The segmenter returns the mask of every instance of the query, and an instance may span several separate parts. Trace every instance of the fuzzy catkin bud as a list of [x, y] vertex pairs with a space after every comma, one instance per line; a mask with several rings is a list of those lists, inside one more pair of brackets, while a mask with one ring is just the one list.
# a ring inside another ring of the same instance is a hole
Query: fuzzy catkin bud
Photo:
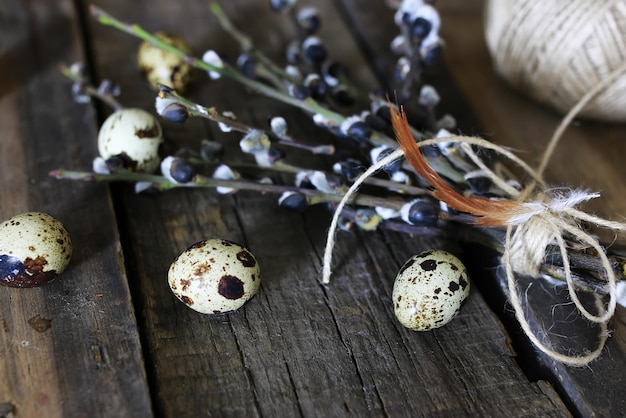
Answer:
[[285, 118], [280, 116], [276, 116], [271, 118], [269, 123], [271, 128], [272, 132], [279, 137], [285, 137], [288, 133], [288, 124]]
[[291, 191], [287, 191], [282, 194], [278, 200], [279, 206], [298, 212], [303, 212], [308, 207], [308, 203], [306, 197], [301, 193]]
[[188, 109], [184, 106], [178, 103], [172, 103], [167, 106], [163, 110], [159, 115], [164, 118], [164, 119], [176, 124], [184, 124], [187, 119], [188, 119], [189, 115]]
[[243, 137], [240, 142], [240, 147], [242, 152], [252, 154], [268, 150], [271, 144], [269, 138], [263, 131], [259, 130], [252, 130]]
[[206, 63], [215, 68], [214, 70], [207, 71], [211, 79], [219, 79], [221, 76], [220, 70], [222, 69], [224, 65], [222, 60], [218, 54], [213, 50], [208, 50], [202, 55], [202, 60]]

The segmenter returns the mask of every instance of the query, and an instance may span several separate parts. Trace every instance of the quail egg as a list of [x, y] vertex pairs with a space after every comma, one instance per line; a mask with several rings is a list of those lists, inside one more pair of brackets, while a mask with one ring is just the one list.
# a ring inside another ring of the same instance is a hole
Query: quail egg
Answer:
[[70, 260], [72, 252], [72, 245], [69, 233], [60, 221], [45, 213], [37, 212], [27, 212], [10, 218], [0, 224], [0, 284], [5, 286], [22, 288], [39, 286], [55, 279], [67, 266]]
[[101, 157], [106, 160], [114, 156], [122, 155], [132, 171], [151, 173], [155, 171], [160, 164], [160, 159], [158, 153], [160, 145], [163, 141], [162, 130], [156, 118], [145, 110], [134, 108], [127, 108], [115, 112], [108, 117], [100, 128], [98, 139], [98, 149]]
[[460, 260], [455, 256], [445, 251], [439, 250], [431, 250], [412, 256], [403, 266], [398, 273], [393, 286], [392, 297], [396, 317], [403, 326], [416, 331], [424, 331], [440, 327], [446, 324], [456, 316], [470, 292], [470, 285], [466, 269]]
[[253, 254], [239, 244], [223, 239], [211, 239], [197, 242], [179, 255], [171, 265], [168, 274], [169, 285], [175, 296], [190, 308], [204, 314], [222, 314], [236, 310], [242, 306], [259, 291], [260, 283], [260, 269], [257, 261]]
[[[192, 78], [193, 72], [193, 67], [181, 57], [172, 53], [159, 48], [146, 40], [139, 48], [137, 58], [139, 68], [153, 88], [158, 90], [157, 84], [162, 84], [174, 89], [179, 93], [184, 93]], [[187, 55], [191, 54], [190, 48], [185, 40], [179, 36], [174, 34], [158, 32], [154, 35], [159, 39], [185, 52]]]

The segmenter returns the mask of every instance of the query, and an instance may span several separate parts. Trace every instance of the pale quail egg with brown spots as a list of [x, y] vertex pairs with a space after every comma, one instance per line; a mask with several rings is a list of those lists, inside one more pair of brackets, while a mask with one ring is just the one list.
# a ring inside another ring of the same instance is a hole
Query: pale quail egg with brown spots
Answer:
[[196, 243], [179, 255], [171, 265], [168, 274], [169, 286], [176, 297], [192, 309], [205, 314], [222, 314], [236, 310], [242, 306], [259, 291], [260, 283], [260, 267], [253, 254], [240, 245], [224, 239], [210, 239]]
[[392, 296], [395, 314], [400, 323], [407, 328], [418, 331], [424, 331], [443, 326], [455, 317], [460, 310], [470, 291], [470, 285], [466, 269], [462, 262], [455, 256], [445, 251], [439, 250], [431, 250], [412, 256], [403, 266], [398, 273], [393, 287]]
[[39, 286], [55, 279], [67, 266], [70, 260], [72, 252], [72, 245], [69, 233], [60, 221], [45, 213], [37, 212], [27, 212], [10, 218], [0, 224], [0, 284], [5, 286], [22, 288]]
[[160, 164], [160, 159], [158, 153], [160, 145], [163, 141], [162, 130], [156, 118], [145, 110], [134, 108], [127, 108], [115, 112], [107, 118], [100, 129], [98, 137], [98, 149], [101, 157], [106, 160], [114, 156], [121, 155], [128, 164], [130, 170], [147, 173], [153, 173]]
[[[184, 93], [193, 76], [193, 67], [181, 57], [157, 47], [151, 42], [146, 41], [139, 46], [137, 58], [139, 68], [153, 88], [158, 90], [157, 84], [162, 84], [174, 89], [179, 93]], [[158, 32], [154, 35], [159, 39], [183, 51], [188, 55], [192, 54], [190, 48], [185, 40], [179, 36], [174, 34]]]

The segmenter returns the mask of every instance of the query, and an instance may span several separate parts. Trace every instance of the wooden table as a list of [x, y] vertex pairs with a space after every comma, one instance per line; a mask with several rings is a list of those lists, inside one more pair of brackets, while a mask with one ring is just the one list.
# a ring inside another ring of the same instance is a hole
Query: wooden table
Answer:
[[[74, 104], [69, 83], [58, 71], [58, 63], [88, 62], [94, 80], [109, 78], [121, 84], [123, 105], [153, 109], [154, 96], [134, 64], [139, 41], [91, 20], [85, 2], [64, 0], [27, 2], [2, 0], [0, 11], [0, 214], [3, 219], [24, 211], [45, 211], [64, 221], [76, 246], [70, 267], [56, 282], [34, 289], [0, 288], [0, 417], [4, 417], [393, 416], [620, 416], [626, 412], [626, 312], [620, 307], [611, 323], [612, 335], [602, 357], [587, 368], [575, 369], [554, 363], [530, 348], [512, 319], [493, 271], [498, 261], [478, 249], [386, 231], [339, 233], [332, 284], [320, 284], [321, 256], [330, 217], [328, 211], [315, 207], [300, 215], [277, 208], [275, 196], [247, 192], [225, 197], [208, 190], [175, 190], [154, 198], [134, 194], [132, 186], [61, 181], [48, 177], [49, 171], [60, 167], [79, 170], [89, 169], [96, 152], [97, 129], [109, 111], [102, 106]], [[529, 162], [534, 163], [561, 117], [515, 92], [494, 75], [482, 36], [482, 1], [439, 1], [446, 47], [444, 63], [432, 79], [442, 94], [442, 111], [452, 112], [464, 133], [483, 134], [518, 151]], [[262, 263], [262, 291], [240, 311], [224, 316], [205, 316], [188, 309], [171, 295], [165, 278], [171, 261], [190, 244], [209, 237], [227, 238], [247, 245]], [[458, 318], [445, 327], [424, 334], [408, 331], [395, 322], [390, 297], [395, 273], [408, 256], [437, 245], [473, 260], [473, 293]], [[624, 127], [581, 122], [570, 128], [546, 175], [556, 185], [582, 185], [603, 194], [585, 208], [607, 218], [621, 219], [626, 209]], [[371, 88], [383, 84], [395, 58], [387, 48], [396, 31], [391, 12], [381, 1], [315, 1], [323, 16], [322, 36], [331, 52], [350, 68], [354, 83]], [[150, 29], [175, 32], [186, 38], [197, 55], [210, 48], [235, 58], [238, 46], [220, 30], [205, 1], [97, 1], [112, 14]], [[279, 114], [289, 118], [299, 136], [320, 135], [305, 114], [247, 91], [230, 80], [211, 81], [201, 76], [187, 96], [203, 104], [236, 111], [240, 118], [262, 127], [269, 116]], [[223, 1], [223, 6], [237, 26], [245, 30], [270, 57], [282, 62], [282, 47], [295, 35], [288, 21], [269, 11], [266, 1]], [[548, 303], [531, 316], [571, 336], [565, 343], [584, 344], [588, 331], [578, 330], [557, 305], [564, 301], [562, 293], [540, 283], [530, 288]], [[192, 119], [182, 127], [163, 123], [167, 138], [195, 148], [203, 137], [225, 142], [227, 155], [236, 155], [238, 135], [221, 133], [214, 124]], [[294, 153], [297, 164], [316, 164], [309, 155]]]

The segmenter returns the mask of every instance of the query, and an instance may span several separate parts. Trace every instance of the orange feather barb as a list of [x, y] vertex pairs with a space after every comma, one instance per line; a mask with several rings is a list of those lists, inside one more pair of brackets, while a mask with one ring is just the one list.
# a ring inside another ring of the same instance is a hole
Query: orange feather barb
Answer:
[[397, 140], [403, 151], [407, 160], [420, 176], [433, 188], [432, 195], [453, 209], [469, 213], [478, 217], [475, 221], [478, 226], [493, 227], [503, 227], [509, 225], [510, 219], [517, 214], [523, 212], [522, 207], [523, 203], [518, 201], [506, 199], [490, 199], [478, 196], [465, 196], [459, 193], [444, 180], [440, 176], [426, 161], [412, 134], [406, 115], [401, 107], [399, 113], [390, 105], [393, 127]]

